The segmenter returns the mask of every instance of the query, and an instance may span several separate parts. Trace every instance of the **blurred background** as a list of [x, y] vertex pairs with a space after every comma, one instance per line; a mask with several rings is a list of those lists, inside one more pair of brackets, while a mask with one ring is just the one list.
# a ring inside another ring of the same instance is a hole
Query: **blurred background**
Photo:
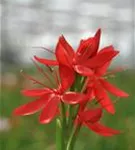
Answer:
[[35, 54], [39, 56], [51, 58], [53, 57], [50, 53], [46, 52], [39, 48], [31, 48], [38, 46], [44, 46], [54, 51], [58, 37], [62, 34], [64, 35], [74, 48], [76, 48], [80, 39], [89, 37], [94, 35], [94, 34], [98, 28], [102, 28], [102, 38], [100, 47], [107, 45], [113, 44], [116, 49], [120, 50], [120, 54], [116, 59], [113, 66], [124, 67], [125, 71], [116, 75], [116, 78], [111, 79], [117, 86], [126, 91], [131, 95], [128, 99], [121, 99], [116, 105], [117, 112], [115, 116], [110, 116], [106, 114], [103, 121], [109, 126], [122, 130], [124, 133], [116, 137], [108, 138], [101, 137], [91, 132], [84, 128], [80, 134], [78, 142], [76, 145], [76, 150], [135, 150], [135, 72], [135, 46], [134, 48], [135, 40], [135, 0], [115, 0], [111, 1], [107, 0], [3, 0], [0, 5], [1, 10], [1, 42], [0, 69], [1, 75], [0, 82], [1, 86], [0, 107], [0, 142], [1, 150], [55, 150], [55, 124], [54, 122], [48, 125], [40, 125], [37, 119], [37, 115], [26, 117], [14, 117], [12, 114], [13, 109], [29, 100], [23, 97], [22, 97], [19, 91], [23, 88], [27, 88], [33, 86], [30, 82], [22, 77], [19, 72], [22, 68], [27, 72], [34, 75], [38, 78], [39, 74], [36, 73], [36, 69], [32, 67], [31, 59]]

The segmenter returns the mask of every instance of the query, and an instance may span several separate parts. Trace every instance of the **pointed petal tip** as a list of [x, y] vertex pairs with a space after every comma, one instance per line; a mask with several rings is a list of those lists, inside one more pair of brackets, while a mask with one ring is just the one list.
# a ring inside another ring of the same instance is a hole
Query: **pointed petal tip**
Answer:
[[39, 96], [37, 97], [41, 96], [46, 95], [53, 92], [52, 91], [52, 90], [48, 88], [41, 88], [37, 89], [31, 89], [25, 90], [21, 90], [21, 94], [23, 94], [25, 96], [34, 97]]
[[37, 59], [39, 58], [35, 55], [33, 56], [36, 61]]
[[101, 28], [98, 28], [97, 32], [96, 33], [96, 34], [100, 34], [101, 36]]
[[129, 94], [118, 88], [112, 84], [107, 81], [102, 79], [102, 81], [100, 78], [100, 81], [102, 85], [106, 90], [115, 95], [118, 97], [128, 97], [129, 95]]
[[104, 125], [99, 123], [91, 124], [87, 123], [86, 126], [93, 131], [102, 136], [109, 137], [120, 134], [121, 132], [121, 131], [113, 129], [109, 127], [105, 126]]
[[107, 106], [102, 106], [109, 114], [113, 115], [117, 112], [116, 111], [113, 104], [111, 106], [111, 103], [109, 107], [109, 105]]
[[115, 110], [113, 110], [109, 111], [109, 113], [113, 115], [117, 112]]
[[16, 108], [12, 113], [13, 116], [19, 116], [16, 110]]
[[131, 95], [125, 92], [126, 93], [122, 96], [125, 97], [129, 97]]
[[16, 108], [12, 113], [12, 115], [17, 116], [23, 116], [28, 115], [30, 114], [25, 114], [18, 108]]
[[111, 106], [102, 106], [102, 109], [106, 110], [109, 114], [113, 115], [117, 112], [116, 111], [113, 105], [109, 105]]
[[123, 91], [120, 92], [123, 92], [119, 94], [122, 94], [117, 96], [120, 97], [126, 98], [130, 96], [129, 94]]
[[98, 39], [99, 40], [98, 43], [100, 41], [101, 33], [101, 28], [97, 29], [97, 30], [94, 37]]
[[61, 34], [60, 38], [64, 38], [64, 36], [65, 35]]
[[121, 51], [115, 50], [116, 54], [119, 54], [120, 52]]
[[34, 114], [42, 109], [47, 102], [49, 97], [49, 95], [44, 96], [46, 97], [42, 97], [39, 99], [37, 99], [26, 104], [24, 104], [19, 107], [18, 107], [14, 110], [14, 114], [17, 115], [23, 116], [30, 115]]
[[29, 112], [30, 113], [22, 112], [24, 111], [19, 108], [16, 108], [13, 112], [12, 114], [15, 116], [25, 116], [33, 114]]
[[101, 32], [101, 28], [97, 28], [99, 29], [97, 31]]
[[40, 124], [47, 124], [51, 122], [51, 120], [49, 119], [44, 120], [40, 118], [39, 119]]
[[58, 65], [58, 61], [56, 60], [51, 60], [43, 58], [37, 57], [35, 54], [34, 58], [35, 60], [42, 64], [47, 65], [49, 65], [52, 66], [50, 65], [54, 66]]

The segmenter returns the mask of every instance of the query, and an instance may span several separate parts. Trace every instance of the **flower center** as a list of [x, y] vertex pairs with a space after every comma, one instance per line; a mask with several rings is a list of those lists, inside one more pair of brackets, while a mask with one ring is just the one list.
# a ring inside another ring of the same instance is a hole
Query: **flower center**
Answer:
[[63, 95], [62, 94], [62, 91], [59, 89], [53, 89], [54, 93], [59, 96]]

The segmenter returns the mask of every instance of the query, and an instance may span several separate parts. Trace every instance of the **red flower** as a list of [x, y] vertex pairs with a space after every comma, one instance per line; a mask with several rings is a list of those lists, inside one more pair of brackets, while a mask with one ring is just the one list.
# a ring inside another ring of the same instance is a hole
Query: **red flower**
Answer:
[[114, 106], [109, 97], [107, 93], [108, 92], [109, 92], [116, 96], [121, 97], [128, 97], [129, 95], [125, 92], [119, 89], [105, 80], [104, 76], [105, 76], [108, 66], [109, 68], [110, 62], [109, 62], [107, 63], [103, 66], [99, 68], [95, 69], [94, 75], [90, 77], [89, 76], [89, 81], [87, 87], [88, 85], [87, 90], [88, 94], [93, 94], [97, 100], [102, 106], [104, 108], [109, 112], [113, 114], [115, 113], [115, 111]]
[[[42, 109], [42, 111], [40, 117], [40, 122], [43, 123], [49, 123], [55, 116], [57, 114], [58, 108], [59, 103], [62, 102], [70, 104], [77, 104], [87, 99], [87, 97], [85, 94], [74, 92], [65, 92], [71, 85], [72, 80], [68, 75], [68, 70], [66, 71], [64, 66], [59, 66], [60, 68], [60, 70], [61, 84], [59, 84], [58, 89], [46, 88], [45, 87], [43, 88], [38, 89], [24, 90], [22, 92], [25, 96], [34, 97], [38, 97], [35, 101], [31, 102], [28, 103], [23, 105], [18, 108], [15, 109], [14, 114], [17, 115], [28, 115], [33, 114], [37, 112]], [[66, 79], [65, 77], [66, 75]]]
[[108, 127], [107, 127], [100, 123], [100, 120], [102, 116], [102, 109], [100, 108], [95, 108], [97, 109], [92, 109], [84, 111], [85, 112], [80, 112], [78, 116], [78, 123], [80, 123], [85, 126], [89, 128], [91, 130], [95, 132], [100, 135], [105, 136], [112, 136], [116, 134], [119, 134], [120, 132], [120, 131], [112, 129]]
[[[91, 69], [95, 68], [100, 67], [110, 60], [118, 54], [118, 51], [115, 51], [112, 46], [106, 47], [103, 49], [98, 53], [98, 51], [100, 39], [101, 30], [99, 29], [95, 35], [94, 37], [86, 39], [87, 40], [81, 40], [80, 44], [76, 52], [73, 49], [63, 36], [60, 37], [57, 45], [56, 48], [55, 54], [56, 54], [57, 61], [51, 60], [47, 60], [43, 58], [40, 58], [36, 56], [34, 57], [37, 61], [46, 65], [56, 65], [61, 64], [66, 66], [72, 70], [69, 71], [74, 72], [76, 72], [84, 76], [89, 76], [93, 74], [93, 72]], [[74, 75], [72, 72], [71, 75]]]

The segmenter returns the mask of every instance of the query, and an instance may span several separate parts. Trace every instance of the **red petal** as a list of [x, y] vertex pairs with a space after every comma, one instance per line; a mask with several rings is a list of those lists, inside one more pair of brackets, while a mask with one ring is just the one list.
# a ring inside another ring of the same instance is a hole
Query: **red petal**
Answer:
[[70, 45], [66, 40], [63, 35], [60, 37], [60, 42], [63, 46], [68, 54], [68, 56], [69, 54], [72, 59], [74, 58], [74, 54], [75, 54], [73, 49]]
[[[93, 51], [95, 54], [95, 51], [97, 51], [99, 46], [101, 31], [101, 29], [98, 29], [94, 37], [89, 37], [91, 38], [85, 39], [80, 41], [80, 44], [77, 50], [77, 53], [79, 53], [83, 54], [84, 52], [88, 47], [88, 46], [92, 46], [93, 49], [92, 49], [89, 47], [91, 50], [91, 52], [89, 51], [92, 55]], [[91, 45], [94, 44], [93, 46]]]
[[86, 122], [94, 123], [100, 120], [102, 115], [102, 109], [101, 108], [97, 108], [95, 109], [91, 109], [84, 112], [82, 112], [79, 114], [81, 121], [82, 119], [85, 123]]
[[63, 102], [70, 104], [77, 104], [85, 101], [89, 98], [84, 94], [73, 92], [66, 92], [63, 96], [62, 98]]
[[80, 113], [84, 111], [88, 102], [89, 101], [86, 101], [82, 102], [79, 108], [79, 111]]
[[91, 37], [85, 40], [81, 40], [80, 44], [77, 50], [76, 57], [77, 55], [76, 59], [80, 65], [83, 61], [84, 62], [89, 58], [94, 57], [92, 56], [96, 55], [97, 52], [99, 47], [100, 38], [101, 30], [99, 29], [96, 33], [94, 37], [91, 38]]
[[93, 72], [90, 68], [79, 65], [75, 65], [74, 70], [75, 68], [76, 72], [84, 76], [92, 76], [94, 73]]
[[99, 135], [106, 136], [112, 136], [118, 134], [120, 134], [120, 131], [112, 129], [103, 125], [99, 123], [89, 124], [91, 123], [86, 123], [85, 125], [90, 129], [99, 134]]
[[39, 111], [39, 110], [43, 108], [48, 101], [50, 97], [50, 94], [46, 94], [48, 95], [45, 95], [39, 99], [36, 100], [32, 102], [30, 102], [19, 107], [15, 109], [13, 113], [16, 115], [21, 115], [21, 116], [34, 114], [35, 113]]
[[89, 98], [89, 100], [91, 100], [95, 98], [93, 87], [94, 86], [89, 86], [89, 84], [86, 86], [88, 86], [87, 89], [87, 94]]
[[77, 54], [84, 54], [85, 50], [87, 49], [90, 44], [91, 46], [92, 40], [93, 42], [93, 37], [89, 37], [91, 38], [81, 40], [78, 48], [77, 49]]
[[89, 56], [90, 58], [91, 54], [92, 50], [93, 52], [93, 45], [92, 45], [94, 41], [93, 42], [94, 38], [89, 38], [85, 40], [83, 40], [81, 41], [79, 46], [77, 50], [76, 56], [76, 60], [78, 63], [79, 64], [83, 63], [82, 62], [87, 60]]
[[61, 81], [62, 88], [63, 90], [61, 91], [64, 91], [68, 89], [70, 86], [71, 88], [71, 86], [73, 83], [75, 79], [75, 73], [73, 69], [71, 69], [68, 67], [60, 64], [59, 66], [59, 70]]
[[40, 123], [45, 124], [49, 123], [56, 115], [58, 110], [58, 104], [60, 101], [60, 97], [55, 95], [52, 96], [52, 97], [48, 102], [44, 108], [40, 116]]
[[96, 75], [98, 76], [102, 76], [106, 74], [107, 70], [108, 69], [111, 62], [112, 61], [108, 62], [101, 67], [96, 69], [95, 70]]
[[93, 88], [87, 88], [87, 92], [86, 92], [88, 99], [88, 101], [85, 101], [81, 103], [79, 110], [79, 112], [83, 112], [85, 110], [87, 103], [92, 101], [95, 97], [94, 95]]
[[95, 46], [94, 44], [95, 48], [94, 49], [96, 50], [93, 52], [93, 56], [97, 53], [99, 46], [101, 34], [101, 29], [98, 29], [94, 37], [95, 39]]
[[104, 109], [106, 109], [109, 113], [114, 114], [115, 112], [114, 106], [106, 92], [99, 84], [96, 84], [95, 87], [94, 91], [96, 92], [94, 92], [96, 97], [98, 101]]
[[105, 89], [115, 95], [121, 97], [128, 97], [129, 95], [125, 92], [119, 89], [113, 85], [106, 81], [102, 79], [100, 79], [100, 81]]
[[112, 60], [112, 58], [116, 56], [119, 52], [114, 50], [113, 50], [112, 46], [108, 46], [110, 47], [106, 47], [100, 51], [103, 51], [101, 52], [100, 52], [94, 57], [86, 61], [83, 65], [86, 65], [87, 67], [94, 68], [101, 67], [102, 66], [111, 60]]
[[59, 63], [60, 64], [70, 67], [72, 67], [72, 58], [67, 52], [65, 48], [66, 47], [62, 47], [64, 46], [59, 42], [61, 41], [59, 41], [56, 47], [56, 51], [55, 51], [57, 59]]
[[44, 58], [40, 58], [36, 56], [34, 56], [34, 59], [38, 61], [38, 62], [43, 64], [46, 65], [52, 65], [53, 66], [58, 65], [58, 62], [55, 60], [49, 60]]
[[35, 89], [27, 90], [23, 90], [21, 91], [23, 95], [33, 97], [37, 96], [41, 96], [45, 94], [53, 92], [52, 91], [52, 90], [48, 88], [45, 88], [41, 89]]

